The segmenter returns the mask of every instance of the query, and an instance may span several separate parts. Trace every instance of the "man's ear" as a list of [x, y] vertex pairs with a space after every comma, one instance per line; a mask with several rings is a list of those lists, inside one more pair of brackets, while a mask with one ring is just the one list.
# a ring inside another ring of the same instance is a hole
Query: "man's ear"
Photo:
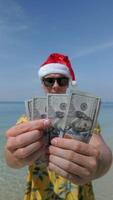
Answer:
[[41, 78], [40, 83], [42, 88], [44, 89], [44, 85], [42, 80]]

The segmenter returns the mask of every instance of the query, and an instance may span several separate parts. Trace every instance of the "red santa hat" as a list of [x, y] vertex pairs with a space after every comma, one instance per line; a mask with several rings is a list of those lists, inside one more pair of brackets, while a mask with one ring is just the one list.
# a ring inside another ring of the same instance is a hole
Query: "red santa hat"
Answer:
[[38, 73], [40, 78], [42, 78], [47, 75], [49, 74], [56, 73], [62, 74], [65, 75], [65, 76], [70, 78], [72, 82], [72, 85], [75, 85], [76, 83], [75, 75], [73, 69], [71, 65], [71, 63], [68, 57], [68, 56], [58, 53], [54, 53], [50, 55], [47, 59], [41, 66]]

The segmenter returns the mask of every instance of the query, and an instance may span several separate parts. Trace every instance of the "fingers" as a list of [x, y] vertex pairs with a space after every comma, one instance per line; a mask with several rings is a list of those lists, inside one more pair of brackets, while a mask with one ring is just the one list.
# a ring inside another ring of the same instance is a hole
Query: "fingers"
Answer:
[[73, 162], [81, 167], [88, 168], [88, 169], [92, 168], [96, 168], [96, 159], [97, 161], [96, 157], [88, 156], [83, 155], [79, 154], [78, 153], [71, 150], [62, 149], [57, 147], [51, 146], [50, 145], [49, 150], [50, 155], [58, 156], [59, 157], [69, 160], [71, 162]]
[[69, 161], [67, 162], [65, 162], [66, 167], [70, 169], [66, 171], [73, 173], [74, 172], [75, 174], [75, 171], [77, 176], [79, 174], [80, 177], [92, 176], [96, 170], [97, 169], [97, 165], [98, 161], [97, 157], [93, 156], [88, 156], [82, 155], [78, 153], [71, 150], [62, 149], [57, 147], [51, 146], [49, 147], [50, 159], [52, 155], [52, 158], [51, 163], [52, 161], [55, 165], [56, 159], [58, 156], [62, 161], [59, 162], [59, 163], [62, 169], [63, 160], [65, 160]]
[[[44, 120], [37, 120], [31, 121], [21, 124], [15, 126], [9, 129], [6, 134], [7, 139], [6, 148], [6, 154], [11, 156], [11, 162], [9, 161], [7, 162], [11, 163], [11, 165], [15, 167], [28, 165], [34, 161], [34, 160], [39, 158], [45, 150], [45, 146], [47, 146], [44, 135], [44, 130], [48, 128], [51, 126], [51, 122], [47, 119], [46, 120], [42, 119]], [[7, 156], [7, 160], [9, 159]]]
[[52, 146], [51, 147], [50, 145], [49, 150], [50, 155], [58, 156], [59, 157], [66, 159], [77, 164], [81, 166], [84, 166], [83, 162], [84, 162], [85, 159], [86, 161], [86, 157], [78, 154], [79, 153], [74, 152], [70, 150], [67, 150]]
[[36, 160], [40, 159], [40, 156], [41, 158], [44, 153], [44, 149], [42, 146], [39, 150], [38, 148], [38, 153], [37, 150], [28, 156], [24, 158], [18, 159], [21, 164], [22, 162], [24, 166], [27, 165], [32, 165]]
[[72, 173], [74, 175], [82, 177], [86, 177], [90, 175], [89, 174], [88, 170], [84, 169], [86, 168], [81, 167], [75, 163], [70, 161], [66, 159], [63, 159], [63, 158], [51, 155], [50, 154], [49, 161], [49, 162], [57, 166], [65, 171], [69, 172], [67, 173]]
[[81, 184], [87, 183], [87, 182], [92, 180], [97, 169], [98, 165], [98, 161], [99, 153], [97, 149], [93, 146], [89, 144], [86, 144], [82, 142], [78, 141], [74, 139], [55, 138], [51, 140], [51, 144], [52, 144], [49, 148], [50, 157], [49, 158], [49, 168], [64, 177], [68, 179], [73, 181], [74, 183]]
[[41, 138], [43, 134], [42, 131], [34, 130], [29, 132], [28, 132], [18, 135], [15, 137], [8, 137], [6, 147], [7, 145], [7, 149], [10, 151], [13, 151], [19, 148], [22, 148], [33, 143], [37, 141]]
[[20, 124], [10, 128], [7, 132], [6, 135], [6, 137], [10, 137], [10, 136], [14, 137], [23, 133], [28, 132], [34, 130], [43, 130], [50, 127], [51, 123], [50, 120], [46, 119], [40, 119], [42, 120], [37, 120], [29, 121], [25, 123]]
[[42, 139], [42, 138], [38, 140], [38, 141], [31, 144], [22, 148], [19, 148], [12, 152], [10, 151], [11, 154], [14, 159], [15, 161], [16, 159], [16, 164], [15, 166], [19, 167], [18, 166], [22, 167], [26, 165], [30, 165], [31, 164], [36, 160], [43, 157], [43, 154], [45, 158], [46, 152], [46, 148], [47, 148]]
[[71, 173], [69, 173], [63, 169], [56, 165], [52, 163], [49, 163], [49, 169], [56, 172], [56, 174], [58, 174], [60, 176], [64, 177], [66, 179], [71, 181], [76, 184], [82, 185], [83, 184], [83, 180], [77, 175], [77, 176]]
[[39, 148], [43, 148], [44, 150], [44, 146], [41, 141], [37, 141], [37, 142], [31, 144], [23, 148], [18, 149], [14, 152], [14, 156], [19, 159], [25, 159], [36, 152], [37, 152], [37, 154], [37, 156], [39, 152], [38, 151], [41, 149]]
[[51, 140], [51, 144], [57, 147], [69, 150], [71, 150], [80, 154], [87, 156], [97, 155], [98, 153], [95, 147], [92, 147], [92, 145], [84, 143], [74, 139], [69, 139], [57, 137], [58, 138], [55, 138]]
[[[50, 170], [55, 171], [58, 175], [62, 176], [67, 179], [72, 181], [73, 183], [78, 184], [82, 184], [80, 185], [87, 183], [92, 180], [97, 169], [97, 164], [96, 160], [90, 157], [90, 163], [88, 167], [88, 161], [85, 166], [84, 163], [79, 162], [80, 160], [81, 159], [77, 159], [79, 160], [77, 164], [76, 159], [73, 159], [73, 161], [69, 161], [71, 160], [67, 158], [65, 159], [59, 156], [56, 156], [52, 154], [52, 155], [49, 156], [49, 164], [48, 166]], [[65, 153], [67, 153], [66, 151]], [[83, 165], [80, 165], [81, 164]]]

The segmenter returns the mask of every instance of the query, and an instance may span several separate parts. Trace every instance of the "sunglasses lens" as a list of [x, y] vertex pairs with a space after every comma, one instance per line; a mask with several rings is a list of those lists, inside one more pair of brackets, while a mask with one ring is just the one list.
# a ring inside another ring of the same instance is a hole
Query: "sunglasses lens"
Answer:
[[50, 87], [54, 85], [55, 79], [53, 78], [43, 78], [43, 82], [46, 87]]
[[56, 80], [58, 84], [58, 85], [62, 87], [64, 86], [68, 86], [69, 82], [69, 79], [66, 77], [61, 77], [57, 78], [43, 78], [42, 80], [45, 86], [48, 87], [52, 87], [54, 84]]
[[60, 86], [68, 86], [69, 82], [69, 79], [66, 77], [60, 77], [62, 78], [58, 78], [57, 81]]

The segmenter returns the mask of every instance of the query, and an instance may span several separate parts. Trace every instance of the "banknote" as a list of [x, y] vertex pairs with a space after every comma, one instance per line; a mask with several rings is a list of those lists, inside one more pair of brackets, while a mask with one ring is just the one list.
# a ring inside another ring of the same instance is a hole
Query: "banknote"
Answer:
[[25, 108], [26, 114], [29, 120], [32, 120], [32, 109], [33, 111], [32, 107], [32, 103], [33, 99], [28, 99], [30, 100], [25, 100]]
[[[48, 118], [51, 120], [52, 124], [51, 128], [44, 130], [44, 134], [45, 145], [47, 146], [49, 145], [52, 138], [56, 137], [60, 137], [75, 138], [81, 141], [88, 143], [92, 135], [92, 131], [96, 124], [100, 106], [101, 100], [99, 97], [96, 97], [86, 92], [79, 90], [75, 90], [74, 88], [74, 90], [69, 93], [71, 94], [49, 94], [45, 97], [36, 96], [31, 99], [25, 101], [25, 104], [26, 114], [29, 120], [43, 119]], [[41, 168], [47, 166], [48, 158], [47, 154], [43, 153], [39, 159], [40, 160], [36, 161], [38, 166], [41, 166]]]
[[43, 119], [47, 117], [46, 106], [46, 97], [34, 97], [32, 101], [32, 116], [33, 120], [38, 119]]
[[65, 94], [48, 94], [47, 99], [47, 115], [49, 119], [50, 119], [52, 123], [52, 127], [50, 133], [50, 138], [55, 137], [53, 136], [58, 136], [62, 137], [63, 136], [66, 123], [66, 119], [68, 112], [67, 114], [69, 103], [70, 98], [69, 95]]
[[38, 96], [33, 98], [26, 101], [25, 102], [26, 113], [29, 119], [29, 120], [42, 119], [48, 118], [50, 119], [52, 123], [52, 127], [51, 128], [44, 131], [45, 141], [49, 144], [51, 139], [54, 137], [59, 137], [57, 136], [64, 137], [75, 137], [85, 142], [88, 142], [92, 134], [92, 131], [96, 125], [98, 115], [101, 102], [100, 98], [86, 92], [79, 90], [75, 90], [75, 89], [69, 94], [49, 94], [45, 97], [40, 97]]
[[[38, 119], [46, 119], [47, 117], [47, 98], [45, 97], [36, 96], [38, 97], [34, 97], [32, 103], [33, 107], [32, 105], [32, 116], [33, 120]], [[46, 129], [45, 131], [44, 129], [44, 134], [45, 144], [47, 144], [48, 146], [49, 142], [49, 136], [48, 129]]]
[[[47, 116], [46, 106], [47, 98], [45, 97], [35, 96], [37, 97], [33, 97], [32, 102], [32, 118], [33, 120], [40, 119], [45, 119]], [[43, 153], [40, 158], [38, 162], [38, 166], [42, 167], [41, 168], [46, 166], [48, 159], [47, 155]], [[44, 143], [47, 147], [48, 146], [50, 142], [49, 139], [48, 129], [46, 129], [46, 131], [45, 129], [43, 133], [44, 139]]]
[[96, 126], [96, 123], [99, 111], [101, 101], [99, 97], [96, 97], [84, 92], [80, 91], [75, 91], [77, 92], [71, 93], [71, 98], [68, 113], [66, 120], [65, 134], [64, 135], [68, 133], [69, 135], [79, 139], [80, 140], [86, 142], [88, 142], [91, 136], [93, 128]]

